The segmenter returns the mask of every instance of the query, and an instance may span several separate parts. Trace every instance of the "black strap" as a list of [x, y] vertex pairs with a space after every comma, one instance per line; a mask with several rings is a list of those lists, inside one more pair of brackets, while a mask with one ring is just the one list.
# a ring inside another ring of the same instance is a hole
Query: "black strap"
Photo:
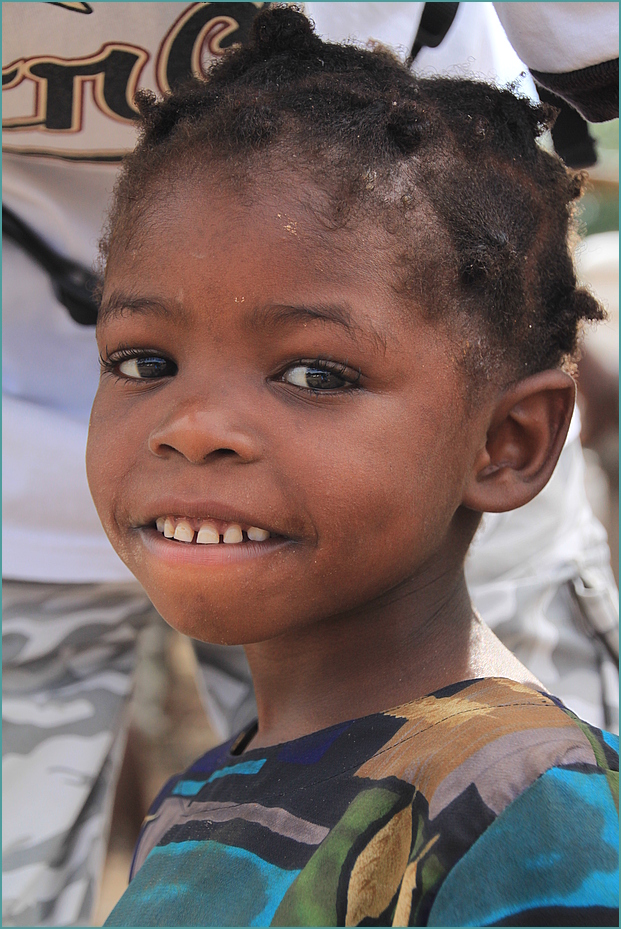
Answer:
[[557, 96], [562, 98], [581, 114], [589, 122], [596, 123], [609, 121], [619, 117], [619, 57], [574, 71], [561, 73], [546, 73], [531, 68], [530, 73], [538, 85], [544, 87]]
[[80, 264], [62, 256], [50, 246], [32, 229], [3, 204], [2, 211], [2, 234], [18, 245], [42, 268], [49, 274], [55, 294], [60, 303], [67, 309], [72, 319], [78, 324], [87, 326], [96, 325], [99, 302], [97, 295], [99, 290], [100, 280], [96, 274]]
[[424, 6], [419, 26], [412, 49], [406, 63], [409, 67], [424, 46], [435, 48], [442, 42], [455, 18], [459, 3], [441, 2], [426, 2]]
[[559, 110], [556, 120], [551, 131], [555, 151], [563, 160], [567, 166], [573, 169], [582, 169], [591, 167], [597, 163], [597, 155], [595, 141], [590, 134], [588, 125], [579, 112], [564, 100], [540, 85], [537, 89], [540, 100], [553, 106]]

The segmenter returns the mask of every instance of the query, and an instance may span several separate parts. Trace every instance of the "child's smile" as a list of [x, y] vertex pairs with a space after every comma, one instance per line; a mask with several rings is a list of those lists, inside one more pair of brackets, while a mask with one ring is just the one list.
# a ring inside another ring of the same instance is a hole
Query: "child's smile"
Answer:
[[485, 436], [485, 410], [480, 410], [464, 429], [463, 377], [443, 328], [405, 307], [394, 291], [386, 257], [389, 237], [366, 222], [350, 231], [325, 232], [309, 208], [322, 192], [281, 174], [278, 191], [265, 196], [253, 186], [234, 196], [209, 184], [178, 184], [175, 195], [158, 198], [124, 250], [112, 249], [97, 334], [104, 370], [92, 417], [88, 461], [91, 489], [109, 537], [167, 620], [188, 634], [213, 641], [256, 642], [368, 605], [400, 585], [416, 587], [437, 583], [446, 568], [443, 558], [433, 559], [443, 540], [467, 518], [460, 506], [465, 476]]

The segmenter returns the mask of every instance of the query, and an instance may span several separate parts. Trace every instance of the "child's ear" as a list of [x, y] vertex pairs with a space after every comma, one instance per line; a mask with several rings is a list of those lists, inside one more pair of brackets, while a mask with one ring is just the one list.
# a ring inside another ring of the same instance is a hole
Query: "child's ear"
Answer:
[[517, 508], [527, 503], [541, 491], [551, 477], [566, 438], [575, 401], [576, 388], [573, 379], [561, 370], [547, 370], [518, 382], [504, 392], [493, 411], [484, 446], [478, 453], [466, 484], [462, 504], [467, 507], [480, 512], [503, 512]]

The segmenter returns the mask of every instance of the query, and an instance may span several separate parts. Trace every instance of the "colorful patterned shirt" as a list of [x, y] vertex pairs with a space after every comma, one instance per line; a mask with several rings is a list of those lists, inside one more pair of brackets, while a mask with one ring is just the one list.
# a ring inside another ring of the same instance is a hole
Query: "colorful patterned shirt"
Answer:
[[339, 724], [291, 742], [243, 752], [251, 731], [209, 752], [164, 787], [146, 819], [136, 848], [130, 886], [107, 920], [107, 926], [355, 926], [618, 925], [618, 738], [580, 721], [554, 697], [505, 679], [483, 679], [460, 683], [392, 710]]

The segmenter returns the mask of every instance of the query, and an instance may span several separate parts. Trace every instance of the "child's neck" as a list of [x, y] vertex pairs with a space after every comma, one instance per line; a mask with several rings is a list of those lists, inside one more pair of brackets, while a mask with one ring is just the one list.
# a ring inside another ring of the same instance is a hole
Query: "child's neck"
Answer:
[[537, 686], [537, 682], [473, 614], [462, 568], [449, 577], [445, 572], [415, 579], [355, 612], [334, 617], [268, 641], [245, 646], [255, 685], [259, 717], [259, 732], [249, 747], [256, 748], [297, 738], [337, 723], [395, 707], [458, 681], [485, 676], [510, 677]]

